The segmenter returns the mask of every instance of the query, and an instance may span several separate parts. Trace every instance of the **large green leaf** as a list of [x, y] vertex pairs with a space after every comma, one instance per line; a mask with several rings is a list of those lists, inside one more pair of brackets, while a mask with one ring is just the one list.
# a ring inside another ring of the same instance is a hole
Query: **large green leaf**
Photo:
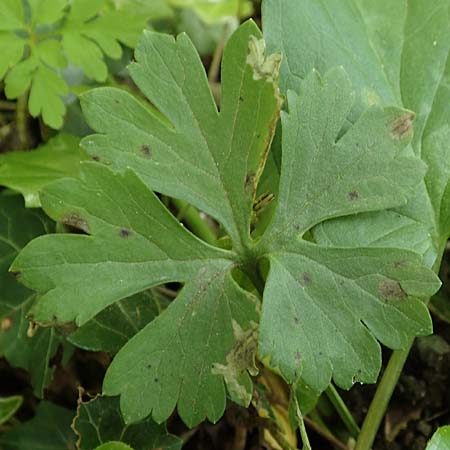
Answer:
[[0, 318], [2, 325], [0, 332], [0, 355], [5, 357], [14, 366], [24, 368], [30, 372], [33, 386], [36, 395], [42, 397], [46, 386], [51, 380], [53, 373], [53, 368], [49, 367], [49, 361], [54, 355], [60, 340], [57, 331], [50, 328], [37, 330], [32, 337], [28, 337], [29, 321], [26, 317], [35, 297], [35, 293], [23, 287], [8, 270], [9, 266], [22, 248], [32, 239], [38, 236], [52, 231], [52, 224], [38, 211], [24, 209], [22, 198], [15, 196], [13, 197], [0, 197]]
[[46, 449], [47, 450], [75, 450], [75, 436], [70, 427], [74, 412], [48, 402], [42, 401], [38, 406], [34, 417], [30, 420], [22, 424], [18, 425], [10, 431], [0, 434], [0, 447], [4, 450]]
[[[275, 0], [264, 3], [263, 14], [265, 35], [270, 49], [282, 51], [285, 56], [281, 69], [281, 85], [284, 92], [290, 89], [298, 91], [298, 80], [304, 79], [313, 67], [322, 72], [341, 64], [349, 74], [356, 91], [356, 102], [347, 118], [353, 123], [369, 105], [390, 105], [407, 108], [415, 112], [413, 143], [408, 152], [420, 155], [429, 168], [425, 181], [418, 185], [406, 206], [376, 214], [366, 214], [326, 222], [315, 230], [315, 238], [324, 244], [354, 246], [365, 245], [405, 247], [420, 252], [428, 266], [433, 265], [450, 232], [449, 187], [450, 170], [449, 121], [448, 104], [450, 97], [448, 86], [449, 68], [446, 64], [450, 46], [449, 7], [447, 0], [387, 1], [353, 0], [349, 2], [301, 0]], [[411, 124], [405, 122], [398, 128], [400, 132]]]
[[279, 112], [280, 99], [276, 84], [279, 57], [275, 55], [265, 58], [260, 32], [250, 20], [232, 36], [225, 51], [222, 73], [222, 105], [219, 113], [214, 102], [202, 64], [194, 47], [186, 35], [181, 34], [176, 40], [171, 36], [147, 32], [137, 47], [135, 64], [130, 67], [131, 76], [150, 101], [169, 119], [170, 123], [160, 121], [152, 111], [126, 92], [111, 88], [98, 89], [86, 93], [82, 99], [83, 110], [89, 123], [103, 135], [89, 136], [83, 141], [85, 149], [97, 160], [108, 162], [115, 168], [132, 167], [153, 190], [188, 201], [221, 221], [234, 240], [236, 248], [244, 248], [249, 245], [250, 218], [257, 184]]
[[33, 151], [14, 152], [6, 153], [0, 155], [0, 185], [13, 189], [19, 192], [24, 196], [25, 202], [27, 207], [36, 207], [40, 206], [39, 195], [39, 191], [46, 185], [55, 180], [68, 176], [77, 176], [79, 171], [79, 162], [85, 157], [79, 147], [79, 138], [66, 134], [60, 134], [39, 147]]
[[134, 425], [126, 425], [121, 415], [119, 404], [119, 399], [114, 397], [98, 397], [88, 402], [79, 404], [77, 414], [73, 422], [72, 427], [78, 436], [77, 447], [78, 450], [91, 450], [103, 444], [108, 448], [107, 445], [110, 441], [119, 441], [124, 444], [127, 444], [135, 450], [150, 450], [154, 449], [177, 450], [181, 449], [181, 440], [167, 432], [165, 426], [156, 424], [155, 422], [149, 419]]
[[[32, 310], [38, 323], [75, 321], [80, 326], [117, 301], [161, 283], [177, 281], [185, 285], [166, 310], [128, 341], [115, 357], [104, 379], [104, 394], [121, 396], [121, 408], [126, 423], [144, 419], [150, 412], [157, 423], [167, 419], [176, 407], [182, 419], [191, 427], [206, 418], [214, 422], [220, 418], [226, 405], [225, 386], [232, 401], [248, 406], [252, 396], [251, 375], [256, 374], [254, 360], [259, 341], [259, 356], [266, 365], [278, 369], [290, 384], [300, 376], [317, 391], [324, 389], [332, 378], [344, 388], [356, 381], [374, 382], [381, 365], [379, 341], [395, 349], [404, 345], [410, 336], [430, 333], [430, 317], [422, 299], [437, 291], [439, 281], [414, 252], [387, 248], [331, 248], [310, 242], [310, 229], [331, 218], [379, 210], [404, 204], [424, 173], [423, 165], [410, 149], [411, 113], [403, 109], [373, 105], [353, 123], [346, 120], [355, 100], [348, 76], [339, 67], [321, 77], [314, 71], [288, 97], [288, 113], [284, 114], [280, 189], [275, 215], [263, 234], [254, 240], [250, 233], [257, 185], [275, 129], [280, 105], [277, 84], [278, 56], [265, 56], [259, 30], [249, 21], [231, 37], [225, 50], [222, 71], [223, 93], [219, 113], [214, 105], [202, 66], [189, 41], [183, 34], [178, 39], [146, 32], [137, 48], [137, 63], [130, 69], [134, 81], [165, 117], [156, 116], [152, 109], [121, 90], [97, 89], [83, 97], [83, 106], [92, 128], [102, 134], [87, 137], [84, 144], [96, 162], [83, 164], [81, 180], [63, 180], [45, 188], [41, 197], [44, 209], [54, 220], [77, 227], [87, 234], [47, 236], [31, 242], [14, 262], [12, 270], [21, 271], [21, 280], [42, 295]], [[193, 236], [167, 211], [151, 189], [183, 199], [220, 220], [230, 235], [231, 251], [210, 246]], [[239, 287], [233, 277], [243, 280], [243, 272], [263, 291], [262, 320], [258, 329], [260, 304], [255, 296]], [[257, 268], [265, 259], [270, 265], [266, 282]]]
[[[222, 378], [211, 372], [212, 364], [226, 364], [226, 357], [235, 344], [235, 323], [244, 330], [250, 327], [250, 321], [258, 321], [255, 301], [249, 295], [242, 293], [228, 273], [234, 264], [235, 254], [206, 245], [186, 231], [134, 174], [116, 175], [103, 166], [88, 162], [84, 167], [81, 180], [63, 180], [48, 187], [41, 198], [47, 213], [56, 220], [82, 229], [91, 235], [67, 235], [45, 236], [32, 242], [16, 261], [12, 269], [21, 272], [20, 280], [44, 294], [31, 310], [36, 322], [66, 322], [74, 320], [81, 326], [103, 309], [116, 301], [157, 284], [172, 281], [186, 282], [186, 286], [177, 300], [158, 318], [141, 331], [124, 347], [122, 355], [114, 359], [114, 367], [105, 383], [105, 392], [112, 395], [127, 390], [127, 395], [122, 396], [123, 411], [127, 422], [145, 417], [154, 407], [158, 419], [165, 419], [172, 411], [178, 399], [180, 412], [186, 423], [195, 424], [207, 416], [214, 421], [222, 415], [225, 405], [225, 393]], [[156, 407], [151, 398], [162, 388], [164, 393]], [[183, 323], [185, 332], [174, 341], [178, 323]], [[136, 375], [123, 379], [123, 366], [127, 371], [132, 367]], [[210, 342], [211, 350], [207, 357], [201, 352], [206, 342]], [[159, 365], [174, 375], [159, 374]], [[136, 377], [146, 384], [144, 396], [142, 383], [136, 383]], [[136, 409], [136, 397], [144, 403]], [[147, 344], [142, 346], [149, 338], [154, 350]], [[179, 372], [174, 372], [175, 366], [184, 368]], [[190, 384], [185, 379], [186, 373], [190, 374]], [[184, 361], [180, 367], [175, 361]], [[191, 351], [185, 353], [186, 345]], [[210, 321], [212, 326], [204, 327]]]

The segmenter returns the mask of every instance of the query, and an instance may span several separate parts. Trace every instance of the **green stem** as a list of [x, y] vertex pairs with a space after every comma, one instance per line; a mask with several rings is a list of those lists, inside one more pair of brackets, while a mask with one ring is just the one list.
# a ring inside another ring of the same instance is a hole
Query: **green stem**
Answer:
[[217, 80], [219, 75], [221, 61], [226, 42], [226, 38], [228, 34], [228, 24], [224, 24], [222, 30], [218, 43], [214, 52], [210, 66], [208, 72], [208, 78], [209, 82], [213, 82]]
[[327, 396], [333, 405], [349, 432], [352, 437], [357, 438], [360, 432], [360, 429], [347, 406], [336, 389], [333, 384], [330, 384], [326, 391]]
[[178, 199], [172, 198], [172, 204], [176, 207], [178, 211], [183, 212], [183, 222], [185, 222], [194, 234], [195, 234], [206, 242], [212, 245], [215, 245], [217, 238], [215, 234], [209, 225], [204, 221], [200, 215], [199, 211], [195, 208], [191, 206], [186, 202]]
[[297, 396], [294, 391], [292, 389], [291, 394], [294, 403], [295, 411], [296, 416], [299, 427], [300, 435], [302, 440], [303, 446], [303, 450], [311, 450], [311, 447], [307, 433], [304, 419], [298, 401]]
[[[393, 352], [379, 384], [364, 421], [356, 443], [355, 450], [370, 450], [373, 444], [386, 411], [388, 405], [414, 342], [413, 338], [404, 349], [398, 350]], [[446, 246], [447, 241], [446, 239], [440, 244], [437, 258], [432, 268], [435, 273], [439, 272], [442, 259]]]
[[373, 444], [386, 411], [388, 405], [394, 390], [397, 384], [410, 350], [415, 340], [411, 340], [407, 348], [393, 352], [384, 373], [378, 386], [374, 397], [371, 403], [366, 417], [356, 443], [355, 450], [370, 450]]
[[27, 105], [28, 97], [27, 93], [26, 93], [19, 97], [17, 101], [16, 118], [16, 124], [20, 149], [25, 149], [29, 147], [27, 127]]

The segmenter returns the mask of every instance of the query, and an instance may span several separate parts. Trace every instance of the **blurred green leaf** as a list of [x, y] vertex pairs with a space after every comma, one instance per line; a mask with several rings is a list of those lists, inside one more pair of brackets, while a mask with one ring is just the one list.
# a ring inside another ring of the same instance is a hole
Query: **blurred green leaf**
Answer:
[[6, 422], [13, 417], [22, 404], [23, 400], [22, 396], [10, 396], [12, 397], [0, 398], [0, 425]]
[[68, 336], [68, 340], [75, 345], [84, 349], [92, 351], [103, 351], [115, 354], [123, 347], [130, 338], [143, 328], [161, 312], [167, 305], [167, 301], [159, 294], [151, 289], [116, 302], [102, 311], [73, 333]]
[[72, 426], [78, 436], [77, 449], [82, 450], [91, 450], [101, 444], [101, 448], [109, 449], [110, 441], [121, 441], [116, 444], [126, 444], [131, 446], [135, 450], [147, 450], [158, 449], [177, 450], [181, 448], [181, 439], [167, 433], [165, 425], [158, 425], [152, 419], [147, 419], [139, 423], [131, 425], [126, 425], [122, 417], [120, 410], [119, 397], [98, 397], [88, 402], [79, 404], [77, 414]]
[[17, 151], [8, 153], [0, 154], [0, 185], [2, 185], [15, 190], [23, 195], [27, 207], [40, 207], [39, 191], [45, 186], [51, 182], [64, 177], [74, 176], [78, 176], [80, 160], [85, 158], [84, 153], [79, 146], [79, 138], [68, 134], [59, 134], [40, 146], [36, 150], [28, 151]]
[[75, 436], [70, 427], [74, 412], [48, 402], [43, 401], [38, 405], [35, 416], [32, 419], [17, 426], [10, 431], [0, 434], [0, 449], [5, 450], [75, 450]]
[[115, 441], [117, 442], [109, 442], [101, 445], [95, 448], [97, 449], [94, 450], [133, 450], [131, 447], [123, 443], [119, 442]]
[[450, 450], [450, 426], [445, 426], [438, 429], [434, 434], [432, 438], [427, 445], [426, 450]]
[[54, 354], [60, 341], [55, 329], [49, 328], [37, 330], [32, 338], [27, 336], [29, 322], [26, 316], [36, 295], [18, 283], [13, 274], [8, 273], [8, 268], [20, 250], [33, 238], [52, 231], [53, 225], [39, 210], [24, 209], [23, 200], [18, 196], [0, 197], [0, 351], [0, 356], [4, 356], [12, 366], [24, 368], [30, 372], [35, 393], [38, 397], [42, 397], [46, 385], [51, 381], [53, 370], [49, 365], [49, 361]]

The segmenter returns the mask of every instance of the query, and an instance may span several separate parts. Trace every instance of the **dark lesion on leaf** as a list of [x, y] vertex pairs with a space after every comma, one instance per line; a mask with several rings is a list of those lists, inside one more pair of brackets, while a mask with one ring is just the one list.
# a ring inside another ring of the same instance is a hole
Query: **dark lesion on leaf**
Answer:
[[407, 295], [398, 282], [393, 280], [382, 280], [379, 285], [379, 291], [382, 298], [386, 300], [405, 300], [407, 297]]
[[144, 145], [141, 145], [140, 150], [143, 156], [144, 156], [149, 159], [153, 158], [152, 157], [152, 152], [150, 146], [146, 144], [142, 144]]
[[91, 157], [93, 161], [99, 162], [100, 161], [100, 157], [98, 155], [94, 155]]
[[120, 237], [125, 239], [129, 237], [132, 233], [131, 230], [125, 228], [121, 228], [123, 229], [120, 229], [119, 234]]
[[413, 122], [416, 115], [412, 112], [408, 112], [396, 119], [393, 124], [392, 129], [392, 135], [395, 139], [399, 140], [408, 135], [412, 132], [413, 128]]
[[66, 226], [74, 228], [78, 230], [84, 231], [85, 233], [89, 233], [89, 226], [86, 220], [77, 213], [70, 213], [68, 214], [67, 214], [61, 218], [61, 223]]
[[355, 190], [352, 191], [348, 193], [348, 197], [350, 201], [354, 201], [358, 199], [359, 197], [359, 193]]
[[248, 172], [245, 178], [245, 182], [244, 186], [245, 190], [252, 190], [254, 189], [255, 179], [255, 173], [251, 172]]
[[408, 262], [403, 260], [399, 261], [394, 262], [393, 266], [396, 268], [403, 268], [408, 266]]
[[303, 272], [300, 277], [300, 282], [301, 280], [302, 285], [307, 286], [311, 285], [312, 283], [312, 278], [311, 274], [307, 273], [308, 272]]

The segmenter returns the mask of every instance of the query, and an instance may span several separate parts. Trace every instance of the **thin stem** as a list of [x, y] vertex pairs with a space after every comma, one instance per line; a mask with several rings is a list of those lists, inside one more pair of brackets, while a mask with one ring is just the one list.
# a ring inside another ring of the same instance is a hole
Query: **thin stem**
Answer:
[[297, 421], [299, 426], [300, 435], [302, 440], [303, 446], [303, 450], [311, 450], [311, 447], [307, 433], [305, 425], [305, 422], [298, 401], [296, 393], [292, 389], [291, 395], [293, 399]]
[[[414, 342], [412, 338], [407, 346], [402, 350], [398, 350], [393, 352], [379, 384], [364, 421], [356, 443], [355, 450], [370, 450], [374, 442], [388, 405]], [[437, 258], [432, 268], [435, 273], [439, 272], [440, 267], [447, 241], [446, 239], [440, 244]]]
[[189, 205], [185, 201], [173, 198], [172, 201], [173, 205], [177, 208], [178, 211], [183, 212], [183, 221], [187, 224], [194, 234], [195, 234], [206, 242], [212, 245], [216, 243], [217, 238], [214, 232], [211, 228], [202, 218], [198, 210]]
[[371, 403], [366, 417], [356, 443], [355, 450], [370, 450], [373, 444], [386, 411], [388, 405], [394, 390], [397, 384], [410, 350], [415, 340], [411, 340], [407, 348], [393, 352], [384, 373], [378, 386], [374, 397]]
[[220, 65], [223, 53], [225, 47], [225, 43], [228, 32], [228, 25], [226, 22], [223, 26], [219, 41], [215, 49], [209, 69], [208, 74], [208, 80], [210, 83], [215, 82], [218, 78], [220, 69]]
[[333, 405], [346, 427], [352, 437], [357, 438], [360, 432], [360, 429], [347, 406], [336, 389], [333, 384], [330, 384], [326, 391], [327, 396]]
[[334, 446], [342, 450], [350, 450], [350, 448], [337, 438], [331, 433], [327, 430], [323, 428], [315, 422], [307, 417], [304, 417], [304, 420], [307, 425], [318, 434], [328, 441]]
[[27, 128], [27, 105], [28, 97], [27, 93], [26, 93], [19, 97], [17, 101], [16, 118], [16, 123], [18, 135], [19, 145], [20, 149], [25, 149], [29, 147]]

